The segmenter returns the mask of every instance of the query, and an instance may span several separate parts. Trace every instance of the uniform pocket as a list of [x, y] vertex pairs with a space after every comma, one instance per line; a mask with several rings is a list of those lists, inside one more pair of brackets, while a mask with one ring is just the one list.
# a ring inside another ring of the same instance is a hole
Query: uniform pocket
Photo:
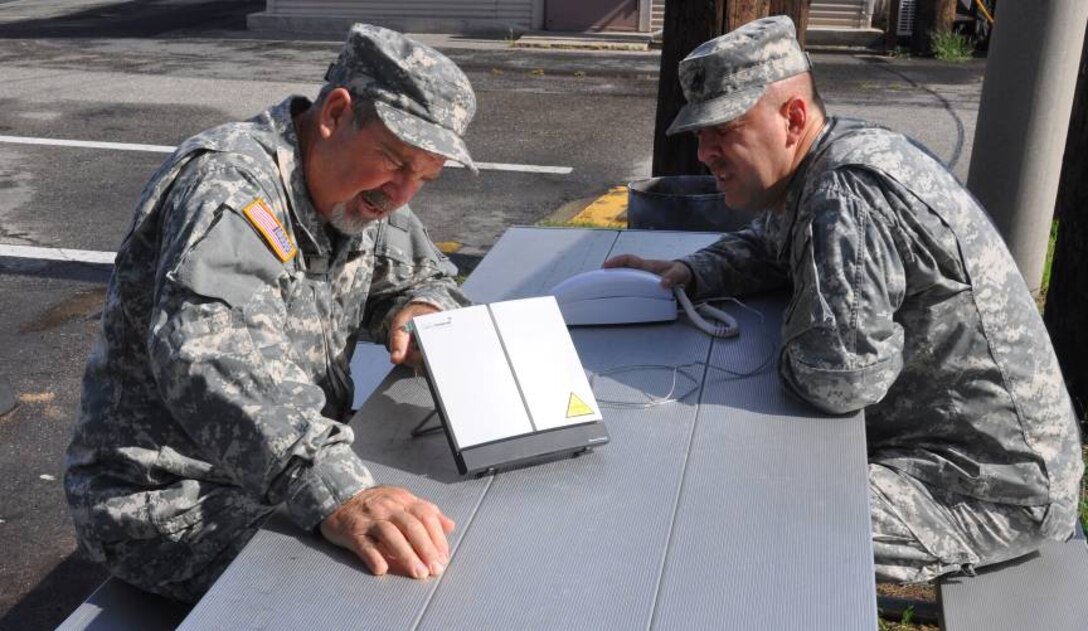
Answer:
[[183, 532], [204, 520], [205, 503], [216, 493], [216, 489], [207, 490], [205, 484], [192, 479], [184, 479], [166, 488], [148, 493], [148, 513], [150, 521], [158, 533], [166, 539], [174, 541], [181, 539]]

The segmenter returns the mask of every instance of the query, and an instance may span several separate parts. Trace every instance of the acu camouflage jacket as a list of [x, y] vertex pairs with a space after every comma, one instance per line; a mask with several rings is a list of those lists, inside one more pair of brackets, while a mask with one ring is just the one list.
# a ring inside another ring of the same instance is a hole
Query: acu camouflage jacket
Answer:
[[835, 414], [865, 409], [870, 460], [896, 468], [938, 488], [998, 503], [1028, 506], [1052, 506], [1043, 529], [1068, 534], [1074, 519], [1083, 465], [1075, 416], [1050, 341], [1035, 304], [1009, 252], [980, 205], [936, 158], [903, 136], [856, 121], [831, 119], [790, 182], [784, 212], [765, 214], [748, 227], [682, 260], [695, 272], [694, 292], [701, 296], [745, 293], [792, 285], [792, 298], [784, 314], [779, 370], [786, 386], [816, 407]]
[[210, 496], [243, 496], [270, 507], [285, 502], [295, 523], [309, 530], [355, 493], [373, 484], [370, 474], [352, 450], [353, 431], [342, 423], [353, 396], [347, 365], [360, 330], [384, 341], [392, 315], [410, 300], [448, 309], [468, 304], [451, 277], [457, 271], [434, 246], [407, 207], [351, 238], [328, 235], [308, 198], [292, 114], [308, 104], [296, 96], [246, 122], [223, 125], [185, 141], [151, 179], [138, 203], [132, 228], [119, 250], [103, 316], [102, 329], [85, 372], [80, 418], [67, 457], [66, 488], [80, 539], [93, 555], [96, 542], [151, 537], [197, 520], [203, 510], [230, 510], [229, 501], [209, 501]]

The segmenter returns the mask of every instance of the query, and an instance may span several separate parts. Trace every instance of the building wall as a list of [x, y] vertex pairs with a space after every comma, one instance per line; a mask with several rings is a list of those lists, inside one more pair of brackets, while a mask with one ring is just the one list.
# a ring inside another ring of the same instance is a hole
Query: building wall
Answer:
[[404, 31], [429, 32], [513, 31], [518, 33], [539, 28], [544, 0], [267, 0], [266, 11], [249, 17], [250, 28], [260, 29], [281, 28], [289, 30], [318, 32], [359, 21], [380, 25]]

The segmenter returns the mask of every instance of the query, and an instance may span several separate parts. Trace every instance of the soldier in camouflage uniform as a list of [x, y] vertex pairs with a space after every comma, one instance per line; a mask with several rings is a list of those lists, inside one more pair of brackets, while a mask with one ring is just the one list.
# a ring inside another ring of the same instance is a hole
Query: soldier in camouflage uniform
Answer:
[[276, 506], [283, 505], [301, 531], [315, 531], [358, 554], [376, 575], [392, 571], [418, 578], [441, 574], [450, 556], [446, 537], [454, 525], [438, 508], [403, 489], [378, 486], [351, 447], [354, 433], [345, 423], [352, 397], [348, 360], [361, 333], [389, 342], [392, 362], [418, 365], [419, 358], [403, 327], [412, 316], [468, 304], [452, 278], [457, 270], [439, 253], [405, 203], [451, 159], [475, 170], [462, 138], [475, 110], [475, 98], [466, 76], [445, 56], [389, 30], [355, 24], [315, 103], [293, 96], [250, 120], [214, 128], [185, 141], [153, 176], [138, 203], [133, 224], [117, 255], [98, 340], [86, 368], [79, 421], [67, 454], [65, 485], [81, 549], [124, 581], [185, 602], [199, 598]]
[[779, 369], [783, 383], [800, 398], [831, 414], [865, 410], [869, 460], [870, 498], [877, 579], [885, 581], [918, 582], [1023, 555], [1047, 539], [1066, 539], [1074, 527], [1083, 465], [1075, 416], [1048, 336], [1034, 302], [1006, 247], [980, 205], [936, 158], [904, 136], [858, 121], [826, 117], [789, 18], [773, 17], [756, 21], [699, 47], [680, 63], [680, 76], [687, 102], [668, 132], [697, 132], [700, 157], [717, 179], [729, 207], [766, 210], [752, 225], [678, 261], [651, 261], [624, 254], [605, 265], [639, 267], [662, 275], [664, 285], [683, 285], [693, 297], [731, 296], [792, 286], [792, 297], [784, 313]]

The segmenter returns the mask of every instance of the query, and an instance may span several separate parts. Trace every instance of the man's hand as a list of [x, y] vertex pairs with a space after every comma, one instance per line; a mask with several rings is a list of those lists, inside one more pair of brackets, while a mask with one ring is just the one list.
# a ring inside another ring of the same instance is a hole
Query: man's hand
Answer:
[[691, 271], [686, 264], [674, 261], [643, 259], [635, 255], [624, 254], [608, 259], [603, 263], [603, 267], [608, 268], [625, 267], [639, 269], [661, 275], [661, 286], [668, 288], [686, 286], [692, 279]]
[[446, 537], [456, 525], [432, 503], [419, 499], [407, 490], [395, 487], [377, 486], [365, 490], [357, 494], [321, 523], [320, 532], [330, 542], [354, 552], [376, 576], [390, 572], [418, 579], [441, 575], [449, 561], [449, 547]]
[[406, 330], [406, 326], [415, 316], [438, 312], [438, 308], [428, 304], [418, 303], [410, 303], [395, 314], [391, 324], [389, 344], [391, 363], [402, 365], [417, 369], [422, 366], [422, 357], [410, 333]]

